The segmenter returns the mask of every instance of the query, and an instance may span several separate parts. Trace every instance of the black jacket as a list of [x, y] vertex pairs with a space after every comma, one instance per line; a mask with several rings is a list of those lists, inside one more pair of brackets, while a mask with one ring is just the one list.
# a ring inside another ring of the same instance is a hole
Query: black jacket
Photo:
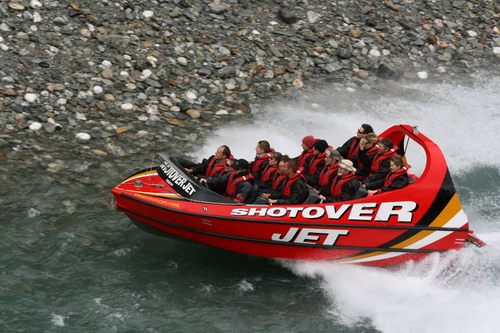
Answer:
[[360, 185], [359, 181], [355, 178], [352, 179], [343, 184], [342, 189], [342, 196], [339, 198], [332, 195], [327, 196], [325, 201], [326, 203], [335, 202], [345, 201], [353, 199], [359, 189]]
[[349, 150], [350, 150], [352, 146], [354, 141], [355, 141], [355, 146], [359, 143], [360, 139], [355, 136], [345, 142], [342, 146], [337, 148], [337, 150], [342, 157], [346, 159], [348, 158]]
[[273, 194], [271, 194], [271, 199], [278, 199], [276, 204], [283, 205], [287, 205], [302, 204], [307, 198], [309, 194], [308, 188], [306, 182], [303, 178], [300, 178], [292, 185], [291, 190], [292, 195], [289, 198], [281, 196], [283, 195], [281, 193], [279, 197], [273, 197]]

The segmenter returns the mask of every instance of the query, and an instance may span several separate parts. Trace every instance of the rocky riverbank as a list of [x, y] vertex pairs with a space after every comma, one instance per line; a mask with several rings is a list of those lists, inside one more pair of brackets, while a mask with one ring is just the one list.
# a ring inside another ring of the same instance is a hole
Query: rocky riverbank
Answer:
[[199, 145], [212, 129], [221, 122], [251, 115], [266, 101], [334, 84], [347, 91], [370, 90], [393, 81], [435, 80], [470, 74], [485, 68], [497, 75], [500, 58], [500, 4], [494, 0], [473, 1], [409, 0], [375, 1], [254, 0], [88, 1], [25, 0], [0, 3], [0, 163], [6, 167], [21, 160], [28, 166], [41, 165], [50, 171], [58, 171], [62, 166], [54, 160], [68, 159], [100, 161], [133, 153], [150, 143], [154, 133], [162, 141], [181, 142], [170, 146], [171, 153], [178, 153], [192, 145]]

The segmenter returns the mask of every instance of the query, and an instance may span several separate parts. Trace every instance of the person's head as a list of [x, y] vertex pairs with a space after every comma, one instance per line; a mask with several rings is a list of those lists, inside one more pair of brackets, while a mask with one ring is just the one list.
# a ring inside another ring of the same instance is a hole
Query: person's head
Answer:
[[229, 159], [225, 161], [224, 171], [228, 172], [233, 170], [232, 166], [237, 160], [233, 158]]
[[229, 158], [229, 157], [231, 154], [231, 152], [228, 146], [224, 145], [218, 148], [215, 153], [215, 158], [216, 160], [225, 159]]
[[281, 153], [277, 152], [273, 152], [273, 153], [269, 160], [269, 165], [274, 166], [274, 165], [278, 165], [283, 156]]
[[268, 141], [264, 140], [260, 140], [262, 141], [259, 141], [255, 149], [257, 155], [260, 155], [271, 152], [272, 150]]
[[343, 159], [338, 163], [339, 165], [338, 175], [343, 176], [349, 173], [353, 173], [357, 171], [356, 170], [353, 165], [353, 161], [347, 159]]
[[328, 143], [324, 140], [319, 140], [314, 143], [314, 153], [315, 155], [319, 155], [323, 153], [328, 147]]
[[363, 138], [366, 140], [365, 147], [366, 149], [370, 149], [372, 148], [378, 143], [379, 139], [376, 135], [375, 133], [369, 133]]
[[359, 128], [357, 132], [357, 136], [358, 138], [362, 138], [368, 134], [368, 133], [372, 133], [374, 132], [372, 126], [368, 124], [362, 124], [360, 128]]
[[302, 139], [302, 143], [301, 145], [303, 149], [304, 150], [306, 151], [312, 148], [313, 148], [315, 141], [314, 137], [309, 135], [310, 136], [307, 136]]
[[391, 172], [395, 172], [399, 170], [404, 164], [403, 158], [399, 155], [394, 155], [396, 156], [391, 157], [390, 162], [390, 168]]
[[284, 155], [281, 159], [278, 164], [278, 172], [281, 174], [286, 174], [286, 171], [287, 163], [290, 159], [288, 155]]
[[297, 161], [296, 161], [293, 159], [289, 159], [286, 163], [286, 173], [289, 177], [293, 176], [293, 175], [296, 171], [297, 173], [298, 167]]
[[241, 172], [248, 171], [249, 167], [249, 164], [247, 160], [243, 159], [238, 159], [240, 160], [236, 160], [232, 165], [233, 170], [234, 169], [236, 174], [240, 173]]
[[393, 148], [393, 143], [391, 139], [387, 138], [381, 138], [378, 144], [379, 150], [379, 154], [383, 154], [387, 152]]
[[342, 159], [342, 158], [338, 151], [334, 149], [326, 149], [326, 155], [325, 159], [326, 165], [331, 166], [335, 165], [335, 163], [336, 163]]

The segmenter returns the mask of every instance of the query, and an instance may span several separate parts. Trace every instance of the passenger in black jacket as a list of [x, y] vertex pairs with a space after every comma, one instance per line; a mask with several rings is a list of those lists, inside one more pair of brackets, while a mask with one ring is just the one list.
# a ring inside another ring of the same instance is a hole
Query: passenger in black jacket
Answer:
[[249, 172], [249, 163], [243, 159], [235, 161], [231, 166], [233, 170], [219, 177], [209, 177], [200, 179], [200, 183], [204, 183], [211, 187], [220, 188], [225, 186], [225, 192], [223, 196], [236, 202], [243, 203], [251, 197], [254, 178]]
[[291, 158], [286, 164], [286, 170], [285, 172], [288, 177], [286, 181], [283, 186], [282, 191], [279, 197], [272, 197], [268, 199], [268, 203], [272, 204], [287, 205], [302, 204], [307, 198], [309, 193], [305, 178], [300, 172], [297, 172], [298, 168], [297, 162]]
[[[356, 169], [356, 177], [359, 181], [365, 178], [370, 174], [370, 168], [373, 160], [378, 151], [377, 142], [378, 144], [379, 139], [374, 133], [370, 133], [360, 140], [356, 153], [352, 158], [353, 165]], [[361, 160], [365, 161], [366, 165]]]
[[348, 140], [340, 147], [336, 149], [341, 155], [344, 158], [351, 160], [354, 155], [354, 152], [361, 139], [365, 137], [368, 133], [372, 133], [374, 132], [372, 126], [367, 124], [362, 124], [360, 128], [357, 130], [357, 134], [353, 137]]
[[[388, 138], [381, 138], [378, 144], [378, 153], [376, 153], [371, 163], [370, 169], [370, 173], [367, 178], [363, 179], [362, 182], [363, 186], [368, 190], [372, 190], [377, 189], [383, 186], [385, 178], [390, 171], [390, 157], [397, 155], [393, 149], [393, 142]], [[362, 158], [364, 156], [360, 154], [360, 158], [363, 164], [364, 165], [368, 165], [369, 161]]]
[[410, 166], [404, 163], [403, 158], [399, 154], [390, 158], [390, 173], [386, 176], [385, 181], [382, 187], [378, 189], [374, 190], [368, 190], [367, 192], [370, 194], [376, 194], [402, 188], [408, 185], [409, 181], [409, 177], [407, 173]]
[[208, 159], [203, 159], [202, 163], [194, 164], [186, 168], [187, 171], [195, 175], [212, 177], [215, 176], [220, 176], [223, 172], [226, 160], [233, 157], [230, 150], [228, 146], [224, 145], [216, 149], [215, 155], [210, 156]]
[[356, 170], [353, 166], [352, 161], [344, 159], [339, 162], [339, 168], [337, 176], [333, 180], [329, 189], [328, 194], [323, 194], [319, 195], [319, 199], [323, 200], [328, 203], [331, 202], [338, 202], [343, 201], [350, 200], [354, 199], [356, 194], [359, 189], [360, 185], [359, 181], [356, 179], [354, 174]]

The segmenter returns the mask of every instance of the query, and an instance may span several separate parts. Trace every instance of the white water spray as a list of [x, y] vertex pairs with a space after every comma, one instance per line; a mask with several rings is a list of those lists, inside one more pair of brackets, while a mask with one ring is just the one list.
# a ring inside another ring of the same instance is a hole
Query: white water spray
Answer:
[[[401, 86], [379, 93], [349, 93], [333, 89], [329, 91], [299, 98], [292, 102], [282, 101], [268, 105], [255, 122], [247, 126], [228, 126], [218, 130], [202, 149], [194, 154], [199, 158], [212, 155], [219, 145], [228, 144], [237, 158], [253, 159], [258, 140], [268, 140], [276, 150], [294, 157], [300, 153], [302, 136], [311, 135], [324, 139], [334, 147], [338, 147], [356, 132], [362, 123], [370, 123], [378, 133], [395, 124], [418, 125], [421, 132], [439, 145], [444, 154], [465, 210], [469, 215], [471, 226], [478, 236], [488, 243], [488, 247], [480, 249], [465, 249], [442, 256], [430, 256], [426, 261], [411, 263], [393, 270], [347, 265], [334, 265], [326, 263], [300, 263], [290, 264], [295, 273], [322, 279], [324, 291], [331, 301], [330, 313], [332, 320], [350, 326], [365, 326], [385, 332], [496, 332], [500, 326], [498, 311], [500, 307], [500, 217], [499, 213], [500, 183], [500, 144], [496, 143], [496, 132], [500, 123], [500, 78], [483, 78], [477, 77], [474, 84], [421, 84]], [[419, 165], [419, 160], [409, 160], [410, 164]]]

